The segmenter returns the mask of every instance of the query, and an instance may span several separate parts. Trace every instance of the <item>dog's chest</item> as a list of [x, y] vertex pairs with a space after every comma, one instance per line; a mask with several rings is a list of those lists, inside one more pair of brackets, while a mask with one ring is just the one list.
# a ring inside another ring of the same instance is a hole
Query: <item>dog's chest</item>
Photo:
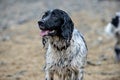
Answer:
[[54, 70], [58, 72], [63, 71], [63, 72], [68, 70], [69, 67], [70, 69], [70, 63], [71, 65], [72, 58], [70, 54], [70, 51], [72, 50], [66, 50], [60, 51], [56, 50], [53, 48], [49, 48], [46, 54], [46, 67], [47, 69]]

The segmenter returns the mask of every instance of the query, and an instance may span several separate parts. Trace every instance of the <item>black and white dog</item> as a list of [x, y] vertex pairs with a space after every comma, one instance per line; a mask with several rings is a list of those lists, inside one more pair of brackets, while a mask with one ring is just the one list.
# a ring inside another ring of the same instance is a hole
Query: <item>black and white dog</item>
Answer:
[[44, 80], [54, 80], [54, 74], [56, 74], [58, 75], [58, 79], [63, 80], [83, 80], [83, 77], [84, 71], [83, 71], [85, 63], [86, 63], [87, 49], [87, 47], [84, 39], [80, 32], [76, 29], [75, 30], [74, 25], [71, 19], [66, 12], [59, 9], [53, 9], [55, 10], [50, 10], [46, 12], [45, 13], [40, 21], [38, 21], [39, 28], [41, 29], [40, 35], [41, 35], [43, 40], [43, 44], [46, 48], [46, 54], [45, 71], [46, 75], [45, 77], [46, 79]]
[[113, 17], [111, 21], [107, 26], [105, 30], [107, 34], [112, 35], [114, 35], [116, 39], [117, 42], [116, 43], [114, 48], [116, 56], [117, 61], [120, 61], [120, 12], [116, 13], [116, 14], [114, 18]]

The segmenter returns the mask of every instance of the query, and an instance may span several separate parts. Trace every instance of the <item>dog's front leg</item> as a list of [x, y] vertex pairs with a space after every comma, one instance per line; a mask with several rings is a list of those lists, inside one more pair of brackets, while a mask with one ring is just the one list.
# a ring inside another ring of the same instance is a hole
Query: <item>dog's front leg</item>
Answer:
[[54, 79], [54, 75], [52, 71], [46, 71], [45, 80], [53, 80]]
[[71, 79], [69, 80], [78, 80], [78, 72], [77, 71], [73, 71], [71, 77]]
[[76, 80], [83, 80], [84, 72], [83, 68], [79, 69], [78, 75], [78, 79]]

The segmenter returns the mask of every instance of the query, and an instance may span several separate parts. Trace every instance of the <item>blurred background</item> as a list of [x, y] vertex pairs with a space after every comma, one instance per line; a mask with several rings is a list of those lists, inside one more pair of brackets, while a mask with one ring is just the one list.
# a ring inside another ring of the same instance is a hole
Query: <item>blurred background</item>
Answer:
[[114, 47], [115, 43], [115, 39], [105, 35], [104, 29], [106, 25], [110, 22], [112, 17], [115, 16], [116, 12], [120, 11], [120, 0], [0, 0], [0, 80], [44, 80], [44, 70], [43, 72], [44, 60], [45, 52], [43, 48], [43, 46], [41, 42], [41, 38], [39, 34], [39, 28], [37, 24], [37, 21], [41, 19], [41, 17], [46, 10], [58, 8], [63, 10], [67, 12], [70, 16], [72, 19], [74, 23], [76, 28], [83, 34], [87, 43], [89, 51], [88, 52], [88, 63], [85, 68], [85, 74], [84, 79], [87, 80], [120, 80], [120, 63], [116, 63], [115, 60]]

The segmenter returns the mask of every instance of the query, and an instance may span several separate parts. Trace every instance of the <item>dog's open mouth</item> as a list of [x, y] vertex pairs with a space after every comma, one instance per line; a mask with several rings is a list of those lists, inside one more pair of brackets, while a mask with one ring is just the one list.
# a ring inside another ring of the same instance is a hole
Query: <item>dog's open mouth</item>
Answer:
[[41, 30], [40, 34], [42, 37], [45, 36], [51, 35], [55, 33], [55, 30]]

